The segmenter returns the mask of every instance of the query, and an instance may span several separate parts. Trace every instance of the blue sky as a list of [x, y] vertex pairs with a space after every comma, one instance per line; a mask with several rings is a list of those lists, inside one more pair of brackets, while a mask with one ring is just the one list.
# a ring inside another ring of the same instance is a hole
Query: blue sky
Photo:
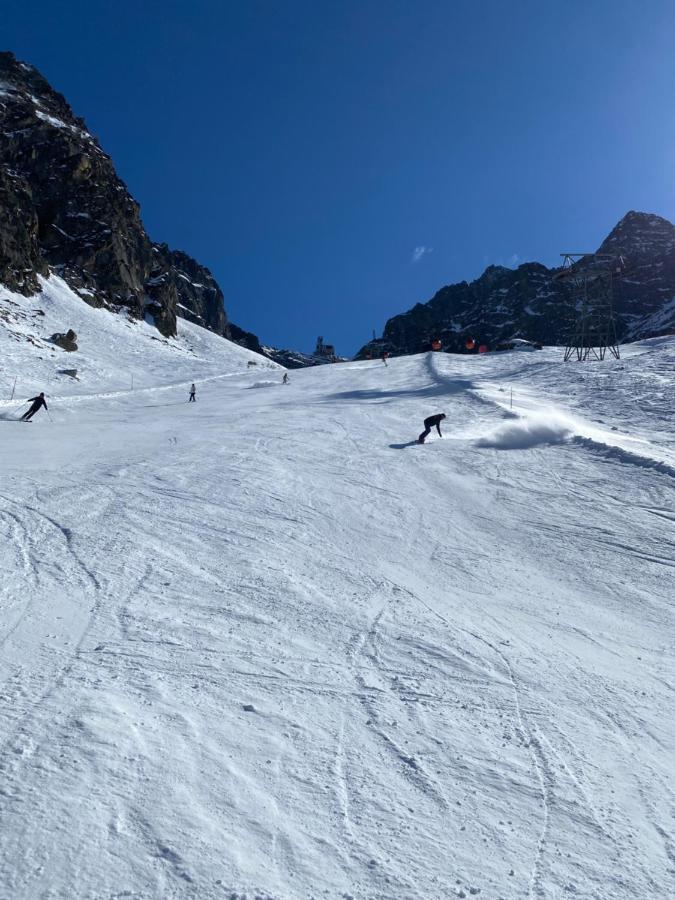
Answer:
[[442, 285], [476, 277], [490, 263], [510, 265], [534, 259], [553, 265], [560, 251], [594, 249], [625, 211], [637, 209], [675, 218], [675, 4], [667, 0], [569, 0], [372, 2], [171, 0], [56, 2], [3, 3], [1, 44], [40, 69], [96, 134], [140, 205], [150, 237], [192, 254], [211, 269], [222, 286], [230, 319], [271, 344], [309, 349], [319, 333], [346, 355], [355, 352], [391, 316], [431, 297]]

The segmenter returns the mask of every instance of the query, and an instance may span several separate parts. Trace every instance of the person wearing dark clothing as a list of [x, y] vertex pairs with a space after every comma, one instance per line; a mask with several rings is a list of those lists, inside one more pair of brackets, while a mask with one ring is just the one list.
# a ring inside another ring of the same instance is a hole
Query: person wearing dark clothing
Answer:
[[20, 418], [24, 421], [29, 421], [36, 412], [43, 406], [47, 410], [48, 408], [44, 397], [44, 393], [40, 393], [38, 397], [31, 398], [27, 401], [32, 404], [28, 411]]
[[441, 438], [440, 422], [447, 417], [445, 414], [439, 414], [428, 417], [424, 420], [425, 431], [420, 434], [418, 441], [421, 445], [424, 443], [426, 438], [434, 426], [436, 427], [439, 435]]
[[283, 378], [283, 384], [288, 384], [289, 382], [289, 377], [287, 372], [285, 372]]
[[189, 402], [196, 402], [196, 388], [194, 382], [191, 386], [189, 396]]

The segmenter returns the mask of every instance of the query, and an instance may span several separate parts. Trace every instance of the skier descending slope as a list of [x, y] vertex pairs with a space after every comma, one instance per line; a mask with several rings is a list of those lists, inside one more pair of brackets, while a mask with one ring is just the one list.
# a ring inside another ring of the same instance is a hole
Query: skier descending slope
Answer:
[[194, 383], [192, 383], [190, 389], [189, 398], [189, 402], [196, 402], [196, 388]]
[[425, 429], [418, 438], [418, 442], [422, 445], [434, 425], [436, 427], [440, 437], [442, 437], [440, 426], [440, 421], [446, 418], [446, 414], [443, 413], [425, 418], [424, 423]]
[[36, 412], [37, 412], [43, 405], [46, 411], [48, 409], [43, 392], [36, 397], [32, 398], [25, 402], [29, 402], [32, 404], [28, 411], [21, 417], [21, 421], [29, 421]]

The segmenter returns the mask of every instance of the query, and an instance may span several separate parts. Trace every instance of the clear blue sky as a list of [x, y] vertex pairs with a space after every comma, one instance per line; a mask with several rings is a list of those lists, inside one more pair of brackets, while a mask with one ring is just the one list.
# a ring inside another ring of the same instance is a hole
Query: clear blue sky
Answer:
[[130, 0], [8, 3], [2, 7], [1, 44], [41, 70], [98, 137], [140, 205], [149, 235], [190, 253], [212, 270], [222, 286], [230, 319], [274, 345], [310, 349], [319, 333], [342, 353], [352, 353], [392, 315], [429, 298], [444, 284], [475, 277], [490, 263], [556, 262], [559, 251], [594, 249], [623, 214], [632, 208], [675, 218], [675, 4], [670, 0], [566, 0], [472, 0], [341, 0], [259, 2], [255, 0]]

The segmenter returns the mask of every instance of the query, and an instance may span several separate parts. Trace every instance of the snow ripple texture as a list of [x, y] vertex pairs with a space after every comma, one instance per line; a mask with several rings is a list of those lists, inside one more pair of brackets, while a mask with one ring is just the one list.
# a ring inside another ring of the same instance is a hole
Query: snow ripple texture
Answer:
[[[667, 898], [675, 896], [673, 835], [672, 620], [675, 565], [674, 460], [675, 338], [626, 347], [622, 361], [564, 366], [557, 351], [480, 357], [422, 356], [294, 371], [289, 385], [259, 358], [183, 322], [176, 344], [155, 340], [149, 328], [88, 307], [52, 278], [39, 299], [2, 295], [0, 434], [0, 898], [226, 898], [232, 900], [516, 898]], [[58, 320], [82, 335], [81, 381], [72, 384], [57, 374], [60, 358], [38, 344]], [[25, 394], [47, 389], [51, 420], [42, 411], [29, 427], [15, 421], [24, 407], [7, 399], [16, 374]], [[423, 417], [445, 411], [444, 437], [415, 445]], [[197, 383], [197, 403], [187, 404], [190, 382]]]

